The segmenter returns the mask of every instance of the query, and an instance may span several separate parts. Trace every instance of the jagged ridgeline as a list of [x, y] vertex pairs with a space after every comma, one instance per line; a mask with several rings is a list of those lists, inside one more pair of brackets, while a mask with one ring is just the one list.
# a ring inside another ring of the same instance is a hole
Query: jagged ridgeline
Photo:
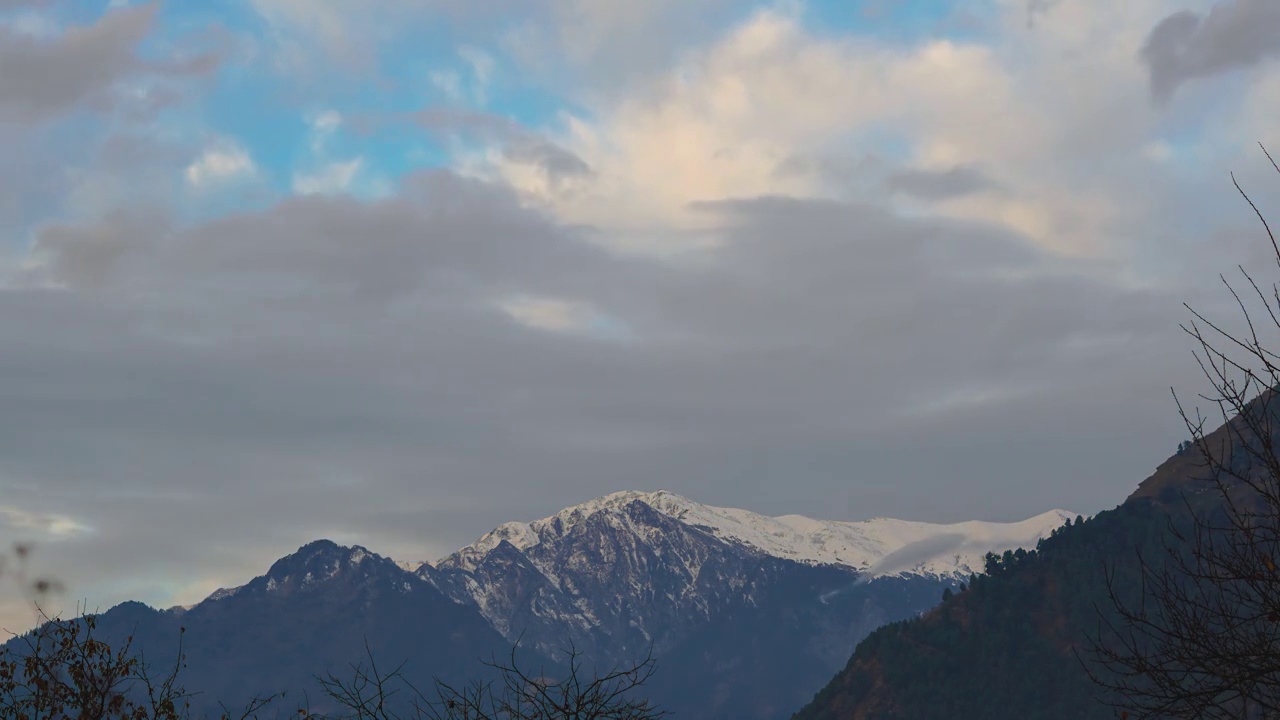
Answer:
[[850, 523], [791, 516], [772, 518], [737, 509], [706, 506], [668, 492], [621, 492], [572, 507], [538, 521], [506, 523], [444, 559], [429, 563], [398, 563], [365, 550], [318, 541], [275, 563], [266, 574], [238, 588], [222, 590], [190, 608], [155, 610], [133, 602], [108, 611], [98, 623], [104, 634], [133, 634], [150, 659], [164, 661], [175, 646], [178, 626], [186, 627], [187, 687], [203, 691], [202, 702], [240, 702], [247, 695], [289, 690], [319, 696], [312, 673], [339, 672], [364, 654], [364, 641], [387, 668], [407, 660], [406, 673], [421, 685], [435, 676], [458, 682], [483, 670], [479, 660], [506, 653], [518, 639], [527, 654], [522, 664], [554, 671], [571, 641], [596, 668], [628, 664], [653, 649], [658, 671], [643, 689], [653, 701], [683, 717], [705, 720], [772, 720], [788, 717], [842, 668], [859, 641], [878, 626], [928, 611], [981, 565], [986, 551], [1033, 546], [1074, 514], [1054, 510], [1015, 524], [974, 522], [942, 525], [887, 519]]
[[[1139, 555], [1156, 560], [1165, 557], [1165, 543], [1171, 520], [1180, 526], [1188, 522], [1187, 499], [1198, 511], [1215, 507], [1218, 497], [1197, 454], [1181, 447], [1120, 506], [1082, 522], [1073, 522], [1039, 543], [1035, 553], [1011, 553], [987, 563], [987, 573], [923, 617], [881, 627], [860, 644], [846, 666], [793, 720], [991, 720], [1013, 718], [1024, 720], [1112, 720], [1117, 712], [1104, 704], [1105, 693], [1090, 680], [1083, 663], [1090, 661], [1090, 639], [1099, 637], [1099, 610], [1105, 613], [1114, 609], [1105, 574], [1112, 572], [1117, 595], [1126, 606], [1136, 607], [1141, 593]], [[1224, 440], [1222, 428], [1207, 438], [1211, 444]]]
[[508, 523], [434, 565], [424, 565], [416, 571], [462, 603], [474, 604], [509, 640], [519, 636], [532, 647], [553, 657], [568, 637], [602, 663], [623, 663], [653, 645], [660, 667], [647, 689], [656, 702], [684, 716], [703, 718], [786, 718], [843, 665], [859, 639], [883, 623], [914, 616], [936, 605], [945, 589], [957, 587], [989, 550], [1032, 546], [1064, 521], [1065, 511], [1051, 511], [1019, 523], [964, 523], [944, 525], [881, 519], [857, 523], [828, 522], [797, 516], [772, 518], [737, 509], [706, 506], [667, 492], [618, 492], [530, 523]]

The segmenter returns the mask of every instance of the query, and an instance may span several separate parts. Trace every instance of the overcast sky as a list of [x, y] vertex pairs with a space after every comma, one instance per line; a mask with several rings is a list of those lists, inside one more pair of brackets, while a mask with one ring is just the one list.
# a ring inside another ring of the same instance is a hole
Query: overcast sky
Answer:
[[[70, 586], [64, 600], [103, 609], [129, 597], [168, 607], [244, 582], [306, 541], [329, 537], [403, 559], [436, 559], [505, 520], [531, 519], [611, 491], [668, 489], [709, 504], [835, 519], [1016, 520], [1058, 507], [1088, 514], [1117, 504], [1186, 437], [1168, 390], [1204, 388], [1180, 324], [1185, 300], [1209, 312], [1228, 311], [1216, 277], [1242, 263], [1268, 271], [1268, 244], [1227, 174], [1232, 170], [1264, 209], [1280, 209], [1280, 182], [1256, 143], [1280, 143], [1280, 5], [1271, 0], [777, 0], [221, 0], [157, 3], [98, 0], [0, 0], [0, 542], [36, 541], [35, 567]], [[4, 586], [0, 626], [21, 627], [29, 616]]]

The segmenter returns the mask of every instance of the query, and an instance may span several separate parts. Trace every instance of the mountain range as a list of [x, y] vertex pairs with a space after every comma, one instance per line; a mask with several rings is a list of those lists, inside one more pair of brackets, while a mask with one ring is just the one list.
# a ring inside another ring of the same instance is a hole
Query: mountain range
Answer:
[[165, 661], [174, 651], [179, 626], [185, 628], [186, 683], [211, 698], [237, 702], [250, 695], [292, 689], [315, 695], [314, 674], [341, 672], [364, 655], [365, 645], [382, 663], [401, 663], [410, 677], [461, 680], [484, 672], [479, 660], [508, 653], [516, 642], [527, 661], [555, 668], [571, 645], [591, 664], [602, 668], [639, 659], [652, 649], [659, 669], [645, 689], [658, 704], [688, 718], [785, 718], [804, 704], [846, 663], [858, 642], [882, 624], [920, 616], [982, 567], [986, 553], [1034, 546], [1074, 516], [1057, 509], [1017, 523], [970, 522], [942, 525], [879, 518], [862, 522], [821, 521], [799, 516], [767, 517], [746, 511], [700, 504], [669, 492], [616, 492], [535, 521], [504, 523], [458, 551], [435, 561], [396, 562], [365, 549], [320, 541], [307, 544], [243, 586], [219, 590], [195, 606], [157, 610], [132, 602], [102, 614], [98, 627], [109, 636], [131, 635], [150, 660]]

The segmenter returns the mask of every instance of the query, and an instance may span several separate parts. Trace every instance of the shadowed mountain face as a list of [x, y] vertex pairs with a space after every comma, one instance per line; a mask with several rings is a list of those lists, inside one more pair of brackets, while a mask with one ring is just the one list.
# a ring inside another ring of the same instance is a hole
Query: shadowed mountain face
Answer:
[[1139, 499], [1070, 528], [1043, 542], [1036, 554], [1003, 563], [920, 619], [881, 627], [861, 642], [846, 666], [795, 716], [796, 720], [902, 719], [921, 720], [962, 718], [980, 720], [1014, 717], [1047, 720], [1111, 720], [1115, 712], [1099, 703], [1099, 691], [1087, 677], [1076, 654], [1097, 629], [1096, 607], [1109, 607], [1104, 563], [1110, 563], [1121, 586], [1137, 588], [1135, 550], [1158, 552], [1168, 516], [1150, 500]]
[[502, 633], [556, 659], [570, 641], [603, 666], [633, 661], [653, 648], [660, 670], [647, 689], [655, 701], [690, 718], [780, 718], [797, 708], [848, 658], [858, 640], [883, 623], [911, 617], [935, 605], [945, 587], [954, 587], [957, 579], [919, 576], [869, 579], [850, 567], [815, 565], [779, 558], [716, 537], [710, 530], [685, 524], [638, 498], [612, 508], [544, 527], [538, 542], [521, 550], [504, 538], [485, 553], [458, 553], [433, 566], [423, 565], [416, 573], [463, 603], [475, 603]]
[[[987, 719], [1110, 720], [1116, 712], [1102, 703], [1102, 691], [1090, 681], [1076, 653], [1085, 651], [1099, 629], [1097, 609], [1111, 609], [1105, 574], [1113, 572], [1118, 595], [1130, 607], [1136, 607], [1141, 596], [1138, 553], [1157, 561], [1164, 556], [1164, 540], [1170, 524], [1189, 523], [1188, 505], [1199, 511], [1221, 511], [1221, 497], [1209, 481], [1203, 458], [1193, 450], [1168, 458], [1120, 507], [1066, 528], [1041, 543], [1037, 553], [998, 564], [970, 588], [919, 619], [880, 628], [861, 643], [845, 668], [797, 714], [795, 720]], [[1207, 439], [1210, 448], [1222, 447], [1226, 432], [1221, 428]]]
[[220, 699], [234, 707], [252, 696], [289, 691], [291, 703], [303, 692], [314, 701], [321, 696], [313, 676], [330, 672], [349, 677], [351, 664], [364, 658], [366, 641], [381, 665], [390, 668], [404, 661], [406, 676], [426, 681], [435, 676], [458, 679], [481, 673], [481, 659], [508, 654], [510, 646], [474, 609], [451, 601], [431, 585], [400, 569], [394, 562], [358, 547], [348, 548], [319, 540], [276, 562], [266, 574], [235, 590], [223, 591], [188, 610], [157, 611], [133, 602], [115, 607], [100, 617], [99, 628], [104, 638], [118, 638], [131, 634], [149, 662], [165, 668], [174, 658], [181, 626], [188, 665], [182, 676], [188, 688], [203, 692], [197, 706], [212, 709]]
[[652, 649], [659, 669], [645, 690], [656, 703], [682, 716], [707, 720], [788, 717], [844, 665], [859, 640], [884, 623], [914, 617], [936, 605], [945, 588], [955, 589], [981, 546], [997, 550], [1017, 544], [1030, 545], [1062, 521], [1063, 512], [1009, 525], [978, 523], [938, 526], [883, 519], [866, 523], [828, 523], [795, 517], [767, 518], [744, 511], [704, 506], [667, 493], [616, 493], [531, 523], [507, 523], [437, 564], [402, 565], [359, 548], [318, 541], [275, 563], [266, 574], [239, 588], [220, 590], [193, 608], [158, 611], [130, 602], [104, 613], [98, 626], [107, 639], [133, 634], [151, 663], [169, 663], [177, 647], [178, 627], [185, 627], [186, 685], [205, 693], [206, 705], [287, 690], [319, 697], [313, 675], [345, 672], [369, 650], [385, 668], [405, 661], [404, 673], [419, 683], [476, 677], [485, 671], [479, 660], [507, 654], [518, 641], [525, 661], [555, 672], [570, 645], [581, 651], [591, 672], [637, 661]]

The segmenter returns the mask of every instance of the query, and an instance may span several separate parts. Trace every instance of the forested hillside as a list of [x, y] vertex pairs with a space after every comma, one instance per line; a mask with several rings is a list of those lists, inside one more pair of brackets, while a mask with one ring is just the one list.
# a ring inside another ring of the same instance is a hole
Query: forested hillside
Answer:
[[1190, 453], [1180, 452], [1160, 466], [1122, 506], [1065, 526], [1032, 551], [989, 558], [986, 574], [974, 577], [968, 587], [922, 618], [886, 625], [861, 642], [845, 669], [795, 716], [795, 720], [905, 720], [1088, 719], [1115, 717], [1081, 663], [1088, 658], [1089, 640], [1098, 636], [1100, 615], [1113, 609], [1107, 582], [1109, 572], [1126, 603], [1138, 598], [1138, 557], [1160, 558], [1165, 552], [1162, 540], [1171, 519], [1182, 522], [1184, 497], [1209, 499], [1199, 465]]

